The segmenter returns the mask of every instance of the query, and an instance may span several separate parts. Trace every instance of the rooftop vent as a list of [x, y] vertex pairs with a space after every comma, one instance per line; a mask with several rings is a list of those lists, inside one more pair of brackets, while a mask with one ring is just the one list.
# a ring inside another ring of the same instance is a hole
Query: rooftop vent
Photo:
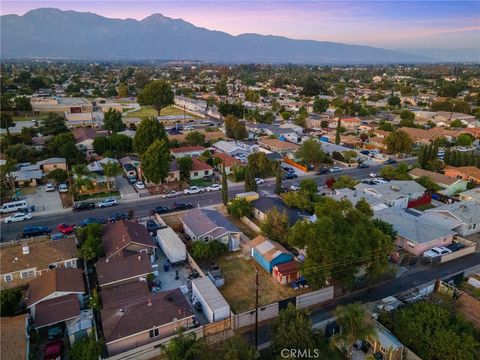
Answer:
[[22, 247], [22, 251], [23, 255], [26, 255], [30, 253], [29, 248], [29, 246], [27, 245], [23, 245]]
[[400, 191], [400, 186], [394, 185], [392, 185], [391, 188], [393, 191], [398, 191], [396, 192]]

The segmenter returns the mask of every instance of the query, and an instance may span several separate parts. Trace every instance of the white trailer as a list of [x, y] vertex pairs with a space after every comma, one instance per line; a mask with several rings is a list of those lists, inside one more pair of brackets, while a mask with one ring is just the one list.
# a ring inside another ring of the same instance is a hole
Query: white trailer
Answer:
[[185, 261], [187, 254], [186, 247], [182, 240], [178, 236], [170, 227], [165, 228], [157, 230], [157, 237], [156, 235], [157, 242], [171, 263], [176, 263]]
[[219, 291], [208, 277], [202, 277], [192, 281], [192, 295], [195, 302], [197, 301], [201, 303], [203, 312], [210, 323], [226, 319], [230, 316], [230, 307]]

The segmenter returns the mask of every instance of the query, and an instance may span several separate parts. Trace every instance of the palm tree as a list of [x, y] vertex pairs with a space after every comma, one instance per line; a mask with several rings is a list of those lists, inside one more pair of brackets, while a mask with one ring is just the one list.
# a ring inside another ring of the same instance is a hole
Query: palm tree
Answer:
[[120, 174], [121, 174], [122, 170], [121, 166], [116, 162], [110, 161], [105, 164], [102, 165], [103, 171], [105, 175], [107, 178], [107, 187], [109, 195], [110, 193], [110, 182], [111, 178], [112, 178]]
[[367, 337], [374, 337], [376, 333], [374, 325], [369, 320], [366, 312], [360, 303], [354, 303], [346, 305], [338, 305], [335, 311], [336, 321], [340, 328], [340, 332], [332, 337], [332, 344], [336, 346], [343, 346], [347, 343], [348, 353], [348, 357], [352, 359], [353, 343], [359, 339], [363, 340]]
[[78, 192], [78, 189], [85, 187], [88, 189], [92, 189], [93, 185], [92, 181], [88, 178], [89, 173], [90, 173], [86, 165], [84, 164], [79, 164], [74, 166], [73, 165], [72, 171], [74, 174], [74, 180], [73, 185], [70, 189], [70, 193], [73, 195]]

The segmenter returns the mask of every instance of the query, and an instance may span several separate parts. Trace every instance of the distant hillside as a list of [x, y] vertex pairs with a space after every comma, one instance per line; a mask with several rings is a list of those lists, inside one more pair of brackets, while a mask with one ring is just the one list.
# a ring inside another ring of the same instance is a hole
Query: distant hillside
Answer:
[[284, 37], [253, 34], [245, 34], [233, 36], [223, 32], [197, 27], [183, 20], [165, 17], [160, 14], [154, 14], [140, 21], [129, 19], [112, 19], [90, 13], [44, 8], [31, 11], [22, 16], [14, 15], [1, 15], [1, 58], [51, 58], [101, 60], [195, 60], [210, 62], [298, 63], [343, 64], [373, 63], [428, 62], [436, 59], [366, 46], [349, 45], [331, 42], [289, 39]]

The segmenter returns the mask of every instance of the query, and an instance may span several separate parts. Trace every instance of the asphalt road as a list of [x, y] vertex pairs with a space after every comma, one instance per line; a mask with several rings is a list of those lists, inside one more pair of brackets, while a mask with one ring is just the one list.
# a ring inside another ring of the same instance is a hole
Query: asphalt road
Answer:
[[[53, 231], [59, 223], [78, 224], [84, 219], [90, 217], [106, 218], [110, 215], [117, 212], [126, 213], [128, 210], [133, 209], [136, 217], [148, 216], [153, 208], [159, 206], [171, 206], [176, 202], [188, 202], [195, 206], [205, 207], [221, 203], [221, 191], [214, 192], [206, 192], [199, 194], [181, 196], [174, 198], [166, 199], [162, 199], [156, 196], [141, 198], [126, 202], [121, 202], [115, 207], [100, 209], [87, 210], [76, 212], [69, 210], [65, 212], [53, 214], [36, 216], [25, 222], [6, 224], [2, 222], [0, 226], [1, 237], [1, 241], [9, 241], [18, 238], [25, 226], [49, 226]], [[346, 174], [357, 179], [361, 179], [368, 178], [369, 173], [380, 170], [384, 165], [375, 165], [365, 169], [353, 168], [346, 168], [339, 172], [333, 174], [321, 175], [308, 175], [292, 180], [284, 180], [281, 185], [288, 188], [293, 184], [297, 183], [304, 178], [314, 178], [319, 186], [324, 186], [327, 178], [331, 176], [336, 177]], [[264, 191], [270, 193], [274, 193], [275, 179], [267, 179], [264, 184], [259, 185], [258, 189], [261, 194]], [[229, 198], [235, 197], [235, 195], [244, 191], [244, 186], [243, 183], [229, 187]], [[416, 161], [411, 159], [404, 162], [413, 163]]]

